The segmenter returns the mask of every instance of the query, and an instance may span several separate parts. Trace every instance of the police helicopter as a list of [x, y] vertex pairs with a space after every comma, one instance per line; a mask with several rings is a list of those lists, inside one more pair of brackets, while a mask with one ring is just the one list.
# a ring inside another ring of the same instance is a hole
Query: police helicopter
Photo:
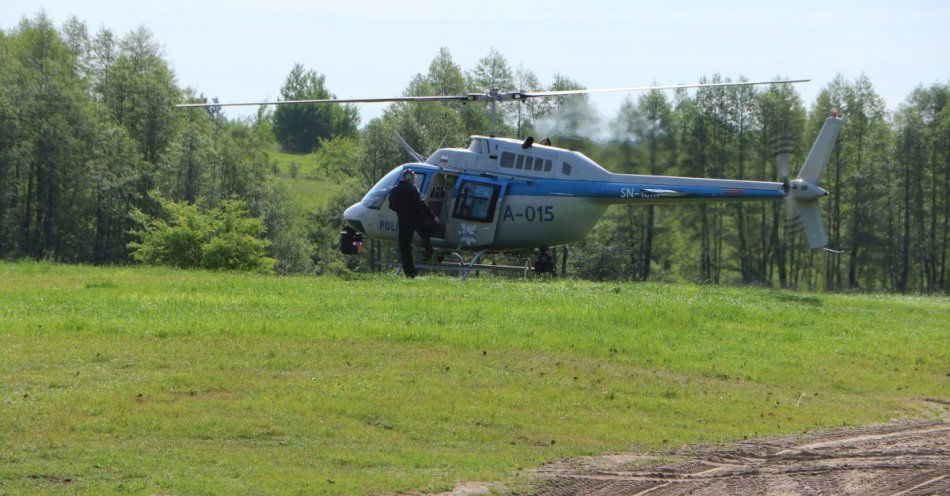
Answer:
[[[414, 170], [416, 186], [439, 222], [430, 229], [432, 245], [441, 251], [438, 264], [419, 268], [443, 268], [462, 271], [464, 279], [472, 269], [495, 267], [478, 264], [486, 253], [527, 254], [536, 257], [532, 267], [538, 273], [553, 272], [555, 266], [550, 248], [584, 239], [610, 205], [771, 201], [784, 201], [793, 226], [803, 229], [808, 245], [814, 249], [827, 249], [827, 239], [817, 200], [829, 193], [820, 187], [820, 180], [841, 126], [842, 119], [835, 111], [827, 118], [796, 177], [788, 180], [788, 153], [779, 154], [776, 159], [783, 181], [779, 182], [612, 173], [583, 154], [551, 145], [547, 138], [536, 142], [531, 136], [523, 140], [481, 135], [472, 136], [469, 148], [440, 148], [426, 158], [397, 137], [412, 161], [396, 167], [380, 179], [359, 202], [344, 210], [340, 246], [346, 255], [360, 252], [364, 239], [396, 240], [399, 228], [395, 212], [386, 207], [386, 198], [406, 169]], [[299, 100], [241, 103], [181, 104], [177, 107], [448, 101], [491, 103], [492, 129], [496, 123], [496, 102], [599, 93], [728, 86], [797, 83], [809, 80], [775, 80], [732, 83], [706, 83], [557, 91], [505, 92], [492, 89], [487, 93], [383, 98]], [[445, 253], [456, 255], [457, 263], [442, 263]], [[461, 253], [471, 254], [467, 263]]]

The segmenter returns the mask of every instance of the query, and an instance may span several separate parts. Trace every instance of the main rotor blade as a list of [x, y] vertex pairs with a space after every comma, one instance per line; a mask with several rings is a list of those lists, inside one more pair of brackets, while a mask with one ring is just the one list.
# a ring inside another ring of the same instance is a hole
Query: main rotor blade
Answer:
[[714, 87], [756, 85], [790, 83], [799, 83], [811, 81], [808, 79], [799, 79], [797, 80], [776, 80], [745, 82], [701, 83], [689, 83], [669, 85], [658, 85], [600, 89], [586, 89], [551, 91], [544, 91], [522, 92], [518, 93], [524, 98], [589, 94], [620, 92], [629, 92], [654, 90], [699, 88]]
[[198, 107], [219, 107], [242, 106], [259, 106], [276, 105], [299, 104], [319, 104], [330, 103], [334, 104], [357, 103], [376, 103], [399, 102], [428, 101], [468, 101], [478, 99], [478, 95], [439, 95], [435, 96], [415, 96], [380, 98], [327, 99], [299, 100], [292, 100], [261, 102], [223, 103], [198, 103], [178, 104], [174, 106], [179, 108]]
[[626, 92], [671, 89], [758, 85], [771, 84], [798, 83], [810, 81], [810, 79], [800, 79], [796, 80], [777, 80], [746, 82], [703, 83], [692, 83], [669, 85], [658, 85], [600, 89], [583, 89], [573, 90], [517, 92], [499, 93], [495, 88], [489, 93], [473, 93], [462, 95], [409, 96], [381, 98], [323, 99], [274, 101], [266, 102], [218, 103], [190, 103], [174, 105], [179, 108], [210, 107], [255, 106], [302, 104], [326, 104], [412, 102], [439, 101], [499, 101], [518, 100], [529, 98], [619, 92]]

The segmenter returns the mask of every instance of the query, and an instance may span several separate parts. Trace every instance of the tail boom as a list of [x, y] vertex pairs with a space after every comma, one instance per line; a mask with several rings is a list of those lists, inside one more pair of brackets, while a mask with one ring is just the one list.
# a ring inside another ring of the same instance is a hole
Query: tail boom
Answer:
[[598, 200], [611, 204], [703, 203], [775, 200], [784, 198], [783, 183], [774, 182], [680, 177], [619, 174], [612, 174], [610, 182], [602, 183], [601, 191], [596, 195]]

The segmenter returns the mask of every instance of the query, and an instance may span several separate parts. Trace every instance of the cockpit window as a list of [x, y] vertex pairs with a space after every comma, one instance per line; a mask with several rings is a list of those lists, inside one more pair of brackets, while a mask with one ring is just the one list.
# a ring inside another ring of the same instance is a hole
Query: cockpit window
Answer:
[[380, 209], [388, 195], [389, 191], [396, 185], [403, 170], [402, 166], [394, 169], [388, 173], [374, 185], [372, 189], [365, 195], [361, 201], [362, 205], [368, 208], [377, 210]]

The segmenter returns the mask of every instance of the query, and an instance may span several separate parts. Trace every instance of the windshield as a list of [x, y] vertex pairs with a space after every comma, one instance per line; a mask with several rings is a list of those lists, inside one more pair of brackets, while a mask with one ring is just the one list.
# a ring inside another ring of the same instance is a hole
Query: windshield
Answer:
[[391, 188], [396, 185], [403, 169], [403, 165], [395, 168], [378, 181], [368, 193], [361, 199], [361, 204], [370, 209], [380, 209], [388, 195]]

